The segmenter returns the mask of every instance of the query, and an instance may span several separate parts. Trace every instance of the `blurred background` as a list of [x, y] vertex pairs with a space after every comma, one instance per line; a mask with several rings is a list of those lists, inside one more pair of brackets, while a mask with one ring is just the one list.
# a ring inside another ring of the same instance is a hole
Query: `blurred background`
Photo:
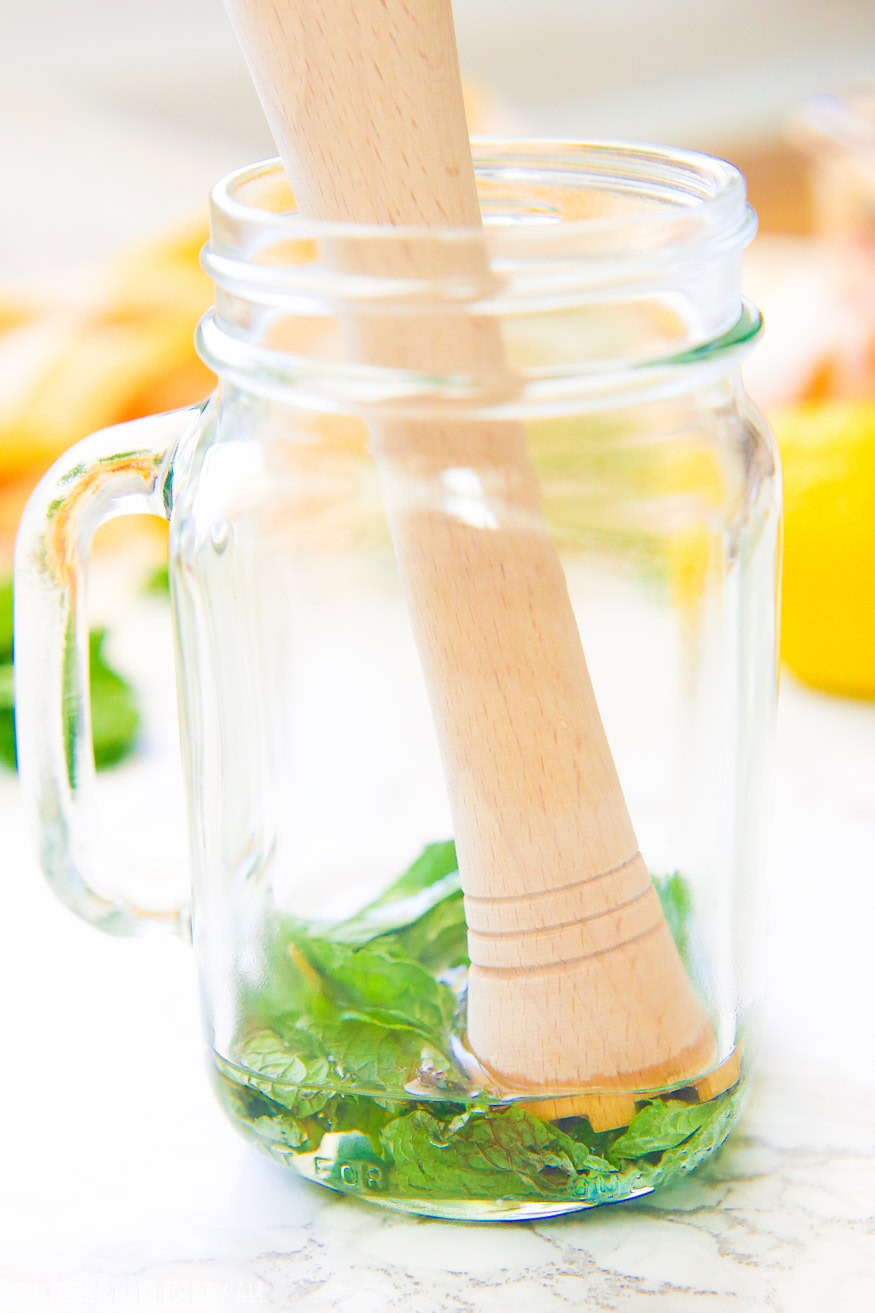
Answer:
[[[220, 0], [28, 0], [0, 0], [3, 38], [0, 66], [3, 173], [16, 181], [0, 218], [0, 277], [66, 270], [203, 206], [209, 185], [226, 170], [274, 151]], [[462, 68], [468, 79], [492, 93], [508, 110], [507, 125], [534, 133], [655, 140], [751, 157], [779, 140], [790, 115], [813, 93], [840, 89], [875, 73], [875, 8], [865, 0], [702, 0], [694, 5], [677, 0], [456, 0], [454, 7]]]
[[[702, 148], [725, 155], [744, 169], [761, 228], [747, 261], [747, 291], [764, 311], [768, 331], [746, 368], [748, 386], [775, 426], [784, 460], [787, 494], [784, 657], [797, 675], [818, 688], [875, 697], [875, 519], [870, 512], [875, 473], [875, 91], [875, 6], [862, 0], [705, 0], [692, 6], [675, 0], [537, 0], [456, 0], [455, 14], [473, 132], [618, 137]], [[99, 426], [200, 399], [213, 382], [193, 353], [192, 332], [213, 293], [196, 260], [206, 234], [206, 200], [211, 182], [235, 166], [273, 153], [272, 143], [220, 0], [30, 0], [0, 0], [0, 158], [8, 197], [0, 210], [0, 562], [8, 567], [14, 533], [28, 490], [56, 453]]]

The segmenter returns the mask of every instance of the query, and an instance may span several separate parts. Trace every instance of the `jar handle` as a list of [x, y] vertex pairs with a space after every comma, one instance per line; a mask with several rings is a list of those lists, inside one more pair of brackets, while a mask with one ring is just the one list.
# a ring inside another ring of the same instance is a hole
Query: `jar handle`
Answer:
[[86, 598], [91, 542], [98, 527], [110, 518], [130, 514], [148, 514], [170, 519], [174, 477], [179, 473], [181, 457], [201, 428], [204, 404], [103, 429], [73, 446], [52, 466], [32, 494], [21, 521], [16, 542], [14, 585], [15, 702], [18, 766], [25, 807], [36, 832], [41, 868], [57, 896], [84, 920], [113, 934], [128, 935], [159, 925], [186, 933], [189, 925], [188, 909], [182, 906], [154, 912], [137, 906], [105, 885], [97, 868], [94, 799], [94, 758], [91, 725], [89, 650]]

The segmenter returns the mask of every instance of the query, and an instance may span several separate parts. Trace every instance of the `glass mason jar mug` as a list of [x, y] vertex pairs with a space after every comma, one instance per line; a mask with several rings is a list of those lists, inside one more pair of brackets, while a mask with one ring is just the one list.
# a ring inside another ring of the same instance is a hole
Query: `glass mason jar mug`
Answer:
[[738, 171], [706, 156], [647, 148], [561, 143], [481, 143], [475, 156], [484, 233], [338, 228], [302, 220], [275, 161], [240, 171], [216, 185], [205, 265], [217, 284], [216, 308], [200, 323], [199, 350], [220, 380], [208, 405], [94, 434], [60, 461], [31, 499], [16, 555], [19, 764], [47, 876], [61, 897], [90, 922], [124, 934], [156, 921], [188, 928], [187, 912], [139, 908], [95, 858], [83, 579], [91, 534], [110, 515], [142, 512], [167, 516], [183, 761], [189, 811], [193, 929], [215, 1085], [228, 1115], [247, 1137], [309, 1179], [401, 1209], [462, 1218], [544, 1216], [638, 1195], [693, 1168], [723, 1141], [737, 1112], [750, 1062], [756, 886], [774, 698], [779, 495], [774, 445], [740, 385], [739, 362], [759, 332], [758, 314], [740, 298], [740, 256], [755, 227]]

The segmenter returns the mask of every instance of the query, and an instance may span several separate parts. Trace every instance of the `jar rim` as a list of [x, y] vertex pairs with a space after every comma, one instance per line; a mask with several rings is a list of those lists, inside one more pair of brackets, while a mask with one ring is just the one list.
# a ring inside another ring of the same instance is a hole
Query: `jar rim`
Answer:
[[[568, 218], [545, 209], [541, 222], [530, 214], [520, 225], [509, 225], [502, 217], [494, 224], [489, 213], [484, 213], [485, 230], [513, 227], [513, 246], [537, 249], [546, 236], [554, 237], [559, 219], [566, 238], [616, 236], [627, 249], [634, 231], [651, 233], [648, 247], [677, 245], [679, 218], [694, 219], [702, 234], [743, 242], [753, 234], [743, 174], [727, 161], [693, 150], [617, 140], [587, 141], [559, 138], [499, 138], [476, 136], [471, 141], [477, 179], [503, 171], [518, 187], [527, 170], [548, 172], [551, 182], [579, 192], [598, 183], [646, 198], [653, 206], [625, 214], [591, 215]], [[214, 183], [210, 197], [212, 217], [220, 229], [222, 220], [244, 230], [267, 226], [296, 240], [412, 238], [419, 236], [454, 243], [471, 241], [470, 227], [429, 228], [424, 225], [368, 224], [307, 219], [298, 212], [278, 156], [233, 170]], [[281, 189], [268, 206], [244, 197], [267, 199], [271, 183]], [[277, 209], [280, 198], [290, 203]], [[665, 242], [656, 241], [661, 231]]]

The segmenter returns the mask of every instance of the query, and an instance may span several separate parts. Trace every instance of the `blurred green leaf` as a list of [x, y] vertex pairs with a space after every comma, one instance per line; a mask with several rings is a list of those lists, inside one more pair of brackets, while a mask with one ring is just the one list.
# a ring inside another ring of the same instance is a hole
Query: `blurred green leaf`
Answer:
[[[103, 651], [107, 631], [98, 628], [89, 634], [91, 709], [95, 764], [98, 770], [113, 765], [125, 758], [133, 750], [140, 725], [140, 714], [132, 686], [106, 661]], [[13, 677], [13, 598], [11, 581], [0, 583], [0, 763], [12, 769], [16, 766]]]

